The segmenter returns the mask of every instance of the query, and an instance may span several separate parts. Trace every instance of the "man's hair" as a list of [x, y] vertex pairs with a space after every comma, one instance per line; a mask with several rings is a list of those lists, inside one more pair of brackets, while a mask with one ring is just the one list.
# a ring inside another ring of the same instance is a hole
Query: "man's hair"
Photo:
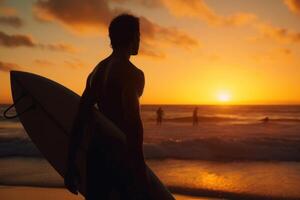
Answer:
[[111, 41], [111, 45], [113, 49], [128, 47], [134, 38], [135, 34], [139, 33], [139, 18], [136, 17], [132, 15], [126, 14], [121, 14], [113, 19], [110, 24], [109, 27], [109, 36]]

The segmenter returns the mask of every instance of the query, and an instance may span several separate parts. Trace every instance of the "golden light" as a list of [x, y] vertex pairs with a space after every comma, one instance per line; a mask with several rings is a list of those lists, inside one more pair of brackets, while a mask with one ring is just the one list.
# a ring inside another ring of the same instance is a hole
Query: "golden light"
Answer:
[[226, 91], [222, 91], [218, 93], [217, 97], [220, 102], [227, 102], [231, 100], [231, 96], [229, 92]]

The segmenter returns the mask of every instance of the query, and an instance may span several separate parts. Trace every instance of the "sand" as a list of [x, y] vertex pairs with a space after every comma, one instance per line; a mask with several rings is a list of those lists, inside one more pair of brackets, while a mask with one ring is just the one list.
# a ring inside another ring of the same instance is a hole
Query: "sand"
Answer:
[[0, 199], [7, 200], [84, 200], [83, 196], [79, 195], [77, 196], [72, 194], [66, 190], [61, 188], [47, 188], [33, 187], [5, 186], [1, 186], [0, 189]]
[[[0, 199], [3, 200], [84, 200], [84, 197], [80, 195], [74, 195], [69, 192], [65, 189], [61, 188], [48, 188], [34, 187], [12, 186], [0, 186]], [[206, 198], [197, 198], [184, 196], [180, 195], [175, 196], [177, 200], [216, 200], [218, 199]]]

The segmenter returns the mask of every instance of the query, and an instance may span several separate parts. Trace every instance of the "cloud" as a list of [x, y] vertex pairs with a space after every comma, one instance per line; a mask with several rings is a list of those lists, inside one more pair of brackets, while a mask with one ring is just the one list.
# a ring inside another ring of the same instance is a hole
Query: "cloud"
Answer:
[[71, 45], [63, 43], [49, 44], [45, 44], [39, 43], [33, 40], [31, 36], [16, 34], [18, 35], [9, 35], [1, 31], [0, 32], [0, 45], [11, 48], [25, 46], [25, 47], [36, 48], [45, 49], [53, 51], [60, 51], [64, 52], [75, 53], [79, 51], [79, 50]]
[[141, 27], [142, 37], [148, 45], [149, 45], [155, 41], [164, 41], [172, 44], [176, 46], [179, 46], [187, 48], [198, 45], [198, 41], [192, 37], [174, 27], [164, 27], [154, 23], [144, 17], [140, 17]]
[[20, 66], [14, 63], [9, 63], [0, 61], [0, 71], [6, 72], [10, 72], [8, 71], [18, 69], [20, 68]]
[[[0, 25], [6, 25], [11, 26], [17, 28], [21, 27], [23, 24], [23, 20], [19, 17], [17, 15], [17, 10], [15, 8], [1, 5], [0, 10], [1, 15], [0, 18]], [[5, 1], [1, 0], [3, 1], [0, 0], [0, 4]]]
[[0, 24], [7, 25], [17, 28], [21, 27], [23, 24], [22, 20], [19, 17], [15, 16], [0, 16]]
[[80, 32], [93, 31], [97, 31], [102, 27], [106, 27], [110, 20], [116, 15], [118, 11], [110, 9], [109, 5], [107, 0], [38, 0], [34, 6], [34, 11], [37, 17], [42, 20], [47, 21], [57, 21], [75, 30]]
[[37, 45], [35, 43], [30, 36], [24, 35], [9, 35], [1, 31], [0, 32], [0, 45], [7, 47], [17, 47], [21, 46], [34, 47]]
[[144, 56], [156, 58], [161, 59], [165, 58], [165, 54], [163, 52], [159, 51], [155, 51], [155, 48], [154, 48], [150, 46], [145, 43], [143, 43], [140, 48], [139, 50], [139, 54]]
[[35, 64], [45, 66], [53, 66], [54, 64], [54, 63], [48, 60], [42, 59], [35, 59], [34, 62]]
[[264, 23], [260, 23], [260, 24], [256, 26], [261, 35], [256, 38], [257, 40], [264, 38], [271, 39], [281, 43], [288, 43], [288, 44], [292, 43], [296, 43], [300, 42], [300, 32], [297, 32], [289, 30], [285, 28], [282, 28], [276, 27], [270, 24]]
[[297, 14], [300, 15], [300, 0], [284, 0], [284, 2], [292, 12]]
[[14, 8], [13, 7], [1, 6], [0, 9], [0, 11], [2, 15], [11, 16], [16, 16], [17, 12], [18, 11]]
[[257, 52], [253, 57], [254, 60], [261, 63], [277, 63], [277, 64], [281, 62], [287, 63], [293, 63], [296, 59], [295, 53], [290, 49], [288, 48], [276, 48], [272, 49], [264, 50], [261, 52]]
[[[109, 4], [109, 0], [38, 0], [34, 6], [34, 12], [37, 18], [46, 21], [50, 21], [57, 22], [79, 34], [83, 34], [92, 32], [107, 31], [107, 28], [111, 20], [117, 15], [121, 13], [132, 13], [129, 11], [118, 9], [112, 9]], [[141, 16], [140, 19], [142, 40], [141, 41], [141, 54], [144, 55], [156, 57], [163, 57], [163, 54], [158, 46], [165, 43], [185, 48], [190, 48], [198, 45], [198, 41], [188, 34], [173, 27], [165, 27], [151, 21], [145, 17]], [[132, 1], [142, 3], [148, 6], [155, 6], [160, 1], [134, 0], [114, 0], [115, 3], [123, 3], [127, 1]]]
[[74, 47], [74, 46], [67, 44], [63, 43], [59, 43], [57, 44], [39, 44], [39, 47], [43, 49], [47, 49], [53, 51], [60, 51], [72, 53], [76, 53], [79, 52], [79, 49]]
[[146, 56], [157, 58], [165, 58], [165, 54], [161, 51], [163, 45], [169, 45], [176, 46], [181, 48], [190, 49], [199, 45], [199, 41], [174, 27], [166, 27], [156, 24], [144, 17], [140, 17], [141, 31], [141, 43], [140, 54]]
[[124, 0], [121, 2], [131, 1], [136, 2], [149, 7], [148, 5], [160, 7], [158, 6], [164, 7], [174, 16], [178, 17], [191, 18], [200, 19], [204, 21], [210, 25], [219, 26], [231, 25], [232, 26], [238, 26], [248, 24], [256, 20], [257, 16], [251, 13], [245, 13], [241, 12], [231, 15], [227, 16], [223, 16], [218, 14], [210, 7], [206, 4], [204, 0], [188, 0], [190, 1], [182, 0], [155, 0], [150, 5], [151, 0]]
[[82, 68], [87, 65], [82, 61], [80, 59], [74, 58], [71, 60], [66, 60], [65, 59], [64, 64], [68, 67], [76, 69], [78, 68]]

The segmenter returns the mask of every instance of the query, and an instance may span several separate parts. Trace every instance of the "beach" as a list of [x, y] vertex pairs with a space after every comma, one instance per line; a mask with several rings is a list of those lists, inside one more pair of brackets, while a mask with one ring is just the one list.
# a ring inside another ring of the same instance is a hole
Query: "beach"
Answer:
[[[83, 196], [79, 195], [74, 195], [69, 192], [65, 189], [57, 188], [50, 188], [32, 187], [28, 187], [4, 186], [0, 186], [0, 197], [1, 199], [10, 200], [37, 200], [41, 199], [46, 200], [62, 200], [60, 199], [69, 200], [83, 200], [84, 198]], [[198, 198], [180, 195], [176, 195], [176, 199], [179, 200], [219, 200], [221, 199], [209, 198]]]
[[67, 200], [80, 200], [84, 199], [81, 195], [75, 196], [77, 195], [73, 195], [65, 189], [57, 188], [51, 188], [31, 187], [11, 186], [1, 186], [0, 189], [0, 198], [4, 200], [33, 200], [37, 199], [50, 200], [58, 200], [62, 199]]
[[[289, 200], [300, 199], [300, 193], [299, 189], [300, 183], [300, 113], [300, 106], [263, 106], [217, 107], [207, 106], [199, 107], [199, 126], [193, 126], [190, 118], [193, 106], [164, 106], [165, 118], [161, 126], [157, 126], [155, 120], [155, 110], [158, 106], [142, 106], [142, 116], [144, 127], [144, 152], [147, 164], [178, 199], [182, 200], [209, 199], [222, 199]], [[63, 180], [42, 155], [29, 138], [18, 120], [2, 120], [0, 122], [0, 186], [0, 197], [5, 200], [16, 199], [51, 199], [78, 199], [82, 198], [71, 194], [63, 188]], [[265, 116], [270, 116], [270, 121], [266, 123], [260, 120]], [[0, 106], [1, 110], [6, 106]]]

